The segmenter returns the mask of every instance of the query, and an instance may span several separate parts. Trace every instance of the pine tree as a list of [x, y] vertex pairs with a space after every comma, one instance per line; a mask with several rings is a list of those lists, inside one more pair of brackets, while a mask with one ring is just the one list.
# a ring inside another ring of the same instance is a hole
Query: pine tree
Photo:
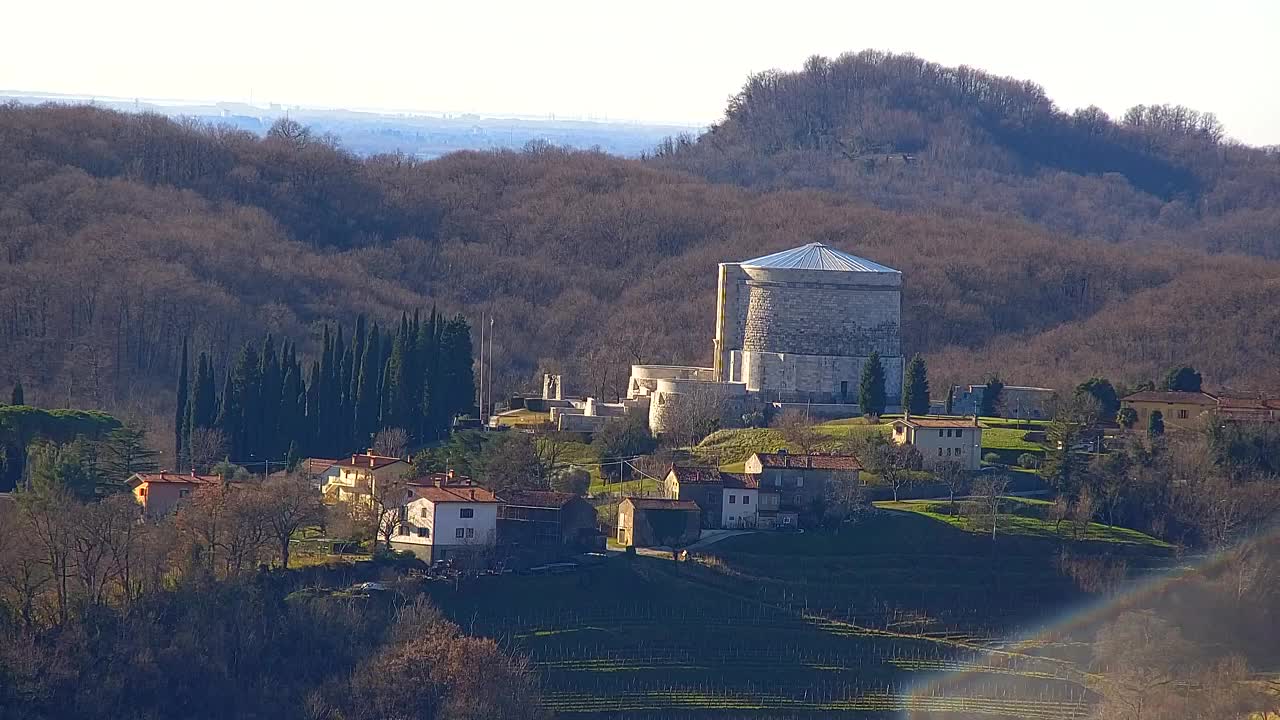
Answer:
[[186, 454], [188, 448], [187, 433], [189, 425], [189, 407], [190, 389], [188, 347], [188, 340], [184, 337], [182, 344], [179, 379], [178, 379], [174, 429], [174, 451], [177, 467], [184, 467]]
[[859, 390], [859, 404], [864, 415], [873, 416], [883, 415], [886, 405], [885, 373], [878, 351], [873, 351], [863, 366]]
[[20, 381], [16, 381], [12, 390], [11, 399], [11, 404], [16, 406], [21, 405], [25, 405], [24, 389]]
[[112, 431], [100, 445], [97, 457], [99, 472], [104, 481], [118, 485], [123, 483], [135, 473], [154, 472], [160, 468], [156, 459], [159, 453], [148, 448], [145, 443], [145, 431], [135, 425], [127, 424]]
[[907, 368], [903, 387], [902, 406], [906, 412], [915, 415], [928, 415], [930, 404], [929, 398], [930, 392], [926, 363], [921, 354], [917, 353], [912, 358]]

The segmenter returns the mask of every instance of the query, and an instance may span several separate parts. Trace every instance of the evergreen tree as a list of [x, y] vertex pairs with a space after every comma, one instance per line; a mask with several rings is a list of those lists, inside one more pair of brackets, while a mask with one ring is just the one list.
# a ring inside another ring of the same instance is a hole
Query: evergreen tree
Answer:
[[903, 387], [902, 406], [906, 412], [915, 415], [927, 415], [930, 407], [930, 391], [926, 363], [921, 354], [916, 353], [912, 358], [907, 368]]
[[189, 405], [190, 391], [188, 341], [184, 336], [182, 345], [176, 404], [174, 428], [174, 448], [176, 467], [180, 468], [184, 466], [188, 447], [187, 433], [189, 428]]
[[119, 486], [135, 473], [155, 472], [160, 468], [156, 459], [159, 453], [148, 448], [145, 443], [145, 431], [136, 425], [127, 424], [112, 431], [100, 445], [97, 455], [99, 471], [102, 480]]
[[381, 354], [378, 329], [375, 323], [364, 344], [357, 385], [353, 437], [357, 448], [369, 446], [377, 429], [380, 406], [379, 383], [381, 372]]
[[402, 316], [401, 329], [394, 338], [392, 352], [387, 365], [387, 383], [386, 394], [387, 404], [384, 408], [383, 427], [406, 427], [409, 407], [412, 397], [412, 390], [409, 343], [409, 328], [407, 319]]
[[287, 449], [287, 441], [282, 441], [280, 420], [283, 397], [283, 379], [279, 359], [276, 353], [274, 339], [271, 334], [267, 334], [260, 360], [260, 385], [259, 396], [261, 407], [261, 424], [263, 436], [260, 444], [265, 459], [279, 458]]
[[873, 351], [863, 366], [859, 389], [859, 402], [862, 414], [872, 416], [878, 416], [883, 414], [887, 403], [884, 370], [878, 351]]
[[1074, 390], [1078, 394], [1085, 394], [1092, 395], [1097, 401], [1100, 407], [1101, 416], [1108, 418], [1116, 416], [1120, 408], [1120, 401], [1117, 393], [1110, 381], [1102, 378], [1093, 377], [1082, 383]]
[[16, 406], [25, 405], [24, 389], [20, 381], [15, 381], [11, 396], [11, 404]]
[[306, 440], [305, 425], [305, 395], [300, 375], [296, 366], [290, 364], [287, 368], [283, 379], [279, 421], [279, 444], [298, 450]]
[[316, 416], [318, 444], [325, 454], [332, 454], [336, 440], [333, 424], [338, 401], [335, 396], [336, 384], [336, 371], [334, 357], [334, 347], [327, 323], [324, 328], [322, 343], [322, 351], [319, 370], [318, 405]]
[[[218, 407], [212, 366], [206, 354], [202, 352], [198, 358], [197, 369], [189, 400], [189, 409], [190, 415], [189, 424], [190, 428], [213, 428], [217, 420]], [[190, 436], [188, 432], [187, 438], [189, 442]]]
[[286, 456], [286, 468], [288, 472], [294, 472], [297, 468], [301, 460], [297, 442], [296, 441], [289, 444]]
[[987, 378], [978, 411], [979, 415], [989, 417], [998, 417], [1000, 411], [1004, 384], [998, 375], [992, 374]]
[[235, 387], [232, 368], [228, 368], [225, 378], [221, 395], [221, 401], [215, 424], [223, 433], [229, 453], [238, 457], [243, 447], [243, 418], [238, 396]]
[[252, 457], [256, 458], [264, 456], [265, 429], [263, 423], [263, 406], [261, 374], [261, 358], [255, 345], [251, 342], [245, 344], [237, 361], [234, 374], [234, 390], [241, 414], [241, 441], [237, 448], [239, 452], [238, 457], [243, 460]]
[[437, 426], [432, 430], [438, 434], [446, 429], [449, 421], [458, 414], [470, 412], [475, 394], [475, 378], [470, 325], [465, 318], [460, 313], [451, 320], [443, 321], [437, 355], [440, 368], [437, 397], [439, 406], [436, 416]]
[[421, 440], [434, 439], [439, 423], [440, 410], [434, 396], [439, 386], [439, 347], [438, 320], [435, 308], [433, 307], [427, 321], [421, 325], [417, 334], [415, 355], [418, 359], [417, 371], [419, 379], [418, 395], [419, 415], [418, 435]]
[[1171, 369], [1167, 374], [1163, 382], [1164, 390], [1186, 392], [1202, 392], [1202, 375], [1193, 368], [1188, 366]]
[[306, 392], [305, 435], [305, 445], [311, 455], [321, 454], [324, 452], [320, 421], [321, 389], [321, 373], [319, 361], [312, 361]]
[[1157, 410], [1153, 410], [1149, 416], [1148, 429], [1148, 435], [1152, 438], [1156, 438], [1164, 434], [1165, 428], [1162, 411]]

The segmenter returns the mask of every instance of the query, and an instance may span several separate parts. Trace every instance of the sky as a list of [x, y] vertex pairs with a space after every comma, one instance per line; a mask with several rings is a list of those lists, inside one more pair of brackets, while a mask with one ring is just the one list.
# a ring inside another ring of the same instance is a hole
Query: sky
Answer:
[[316, 107], [512, 114], [706, 124], [721, 118], [726, 102], [753, 71], [799, 69], [807, 57], [873, 49], [910, 53], [947, 65], [964, 64], [1039, 83], [1063, 110], [1095, 104], [1115, 116], [1136, 103], [1176, 103], [1217, 114], [1230, 136], [1252, 145], [1280, 143], [1280, 0], [949, 1], [679, 0], [612, 1], [386, 0], [224, 0], [198, 3], [175, 0], [8, 0], [0, 54], [0, 91], [50, 92], [109, 97], [253, 102]]

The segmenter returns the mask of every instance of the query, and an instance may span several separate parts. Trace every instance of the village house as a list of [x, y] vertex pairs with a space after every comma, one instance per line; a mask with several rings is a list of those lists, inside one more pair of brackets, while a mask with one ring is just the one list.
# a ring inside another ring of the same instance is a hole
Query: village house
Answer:
[[1202, 422], [1201, 415], [1218, 407], [1218, 401], [1213, 395], [1202, 392], [1162, 391], [1151, 390], [1133, 393], [1121, 399], [1122, 407], [1135, 410], [1137, 418], [1135, 428], [1144, 431], [1148, 427], [1152, 413], [1159, 411], [1166, 430], [1186, 430], [1198, 428]]
[[701, 509], [693, 501], [665, 498], [624, 498], [618, 507], [617, 541], [624, 546], [651, 547], [656, 546], [683, 546], [697, 541], [701, 533]]
[[602, 549], [603, 539], [598, 533], [596, 509], [582, 497], [569, 493], [545, 491], [510, 491], [503, 493], [498, 511], [497, 530], [500, 545], [514, 549], [533, 548], [546, 549], [554, 553], [569, 551], [592, 551]]
[[175, 510], [180, 503], [193, 495], [198, 490], [205, 487], [215, 487], [223, 484], [223, 479], [216, 475], [199, 475], [193, 472], [187, 474], [167, 472], [137, 473], [130, 477], [126, 482], [135, 500], [147, 516], [152, 517], [164, 516]]
[[978, 471], [981, 461], [982, 429], [976, 416], [968, 418], [955, 418], [921, 417], [909, 415], [893, 422], [892, 440], [899, 444], [908, 444], [913, 446], [921, 453], [923, 468], [933, 470], [940, 462], [957, 461], [970, 471]]
[[862, 464], [856, 456], [833, 454], [792, 454], [783, 449], [775, 453], [755, 453], [745, 462], [745, 474], [756, 479], [758, 490], [758, 524], [763, 527], [786, 526], [798, 521], [800, 515], [808, 515], [817, 501], [824, 499], [828, 483], [834, 480], [859, 483]]
[[1227, 422], [1258, 423], [1280, 422], [1280, 397], [1259, 393], [1248, 394], [1242, 393], [1220, 394], [1216, 398], [1217, 403], [1216, 410], [1219, 419]]
[[722, 485], [722, 500], [721, 505], [723, 512], [719, 527], [727, 529], [748, 529], [757, 527], [759, 503], [758, 477], [735, 473], [721, 473]]
[[491, 492], [467, 481], [449, 485], [441, 481], [433, 485], [407, 487], [407, 503], [392, 512], [398, 512], [399, 518], [389, 542], [394, 550], [409, 551], [426, 562], [453, 560], [465, 566], [476, 567], [487, 565], [491, 553], [497, 541], [497, 524], [499, 501]]
[[359, 500], [370, 504], [380, 482], [384, 483], [401, 478], [411, 470], [411, 466], [402, 458], [376, 455], [371, 452], [359, 455], [355, 455], [335, 461], [332, 467], [336, 469], [336, 474], [323, 486], [322, 491], [327, 502], [351, 502]]
[[724, 501], [723, 482], [720, 470], [714, 467], [682, 466], [672, 464], [663, 481], [663, 491], [665, 496], [670, 499], [695, 502], [701, 511], [701, 527], [708, 529], [719, 528], [723, 520], [722, 505]]

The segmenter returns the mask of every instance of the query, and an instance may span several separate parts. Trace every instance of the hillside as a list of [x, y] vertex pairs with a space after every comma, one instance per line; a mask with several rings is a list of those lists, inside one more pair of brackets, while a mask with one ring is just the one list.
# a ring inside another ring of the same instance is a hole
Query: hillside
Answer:
[[1022, 218], [1063, 234], [1113, 241], [1147, 241], [1210, 251], [1280, 258], [1280, 151], [1235, 144], [1212, 114], [1169, 105], [1135, 105], [1120, 118], [1111, 118], [1094, 106], [1066, 114], [1034, 82], [995, 76], [970, 67], [945, 67], [913, 56], [869, 51], [832, 58], [812, 57], [800, 72], [767, 72], [752, 76], [727, 108], [725, 119], [694, 142], [671, 143], [659, 149], [657, 165], [688, 170], [712, 180], [763, 189], [802, 187], [828, 189], [887, 208], [914, 211], [951, 207], [978, 209]]
[[1280, 263], [1180, 249], [1065, 238], [1023, 221], [977, 211], [889, 211], [835, 193], [807, 190], [765, 192], [708, 182], [693, 175], [596, 153], [537, 148], [526, 152], [460, 153], [427, 163], [386, 156], [361, 160], [297, 125], [279, 124], [268, 137], [88, 108], [0, 107], [0, 373], [21, 378], [33, 402], [152, 414], [167, 413], [182, 336], [217, 350], [218, 374], [242, 341], [269, 333], [298, 340], [302, 353], [315, 350], [322, 320], [353, 321], [357, 312], [384, 321], [415, 308], [497, 314], [497, 377], [503, 390], [529, 386], [542, 369], [566, 373], [575, 390], [610, 395], [623, 389], [629, 362], [708, 361], [716, 263], [821, 240], [904, 271], [905, 346], [929, 354], [934, 385], [973, 380], [991, 369], [1019, 382], [1063, 385], [1100, 372], [1126, 382], [1149, 378], [1173, 363], [1192, 362], [1211, 384], [1280, 385], [1272, 359], [1280, 342]]

